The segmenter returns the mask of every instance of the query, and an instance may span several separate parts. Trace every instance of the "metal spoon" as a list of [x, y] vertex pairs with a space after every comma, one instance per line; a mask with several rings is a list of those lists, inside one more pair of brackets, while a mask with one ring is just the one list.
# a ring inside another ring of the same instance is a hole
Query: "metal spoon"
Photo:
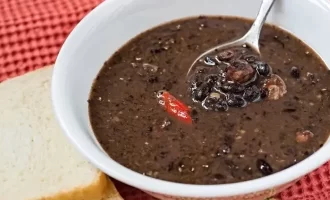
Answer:
[[259, 38], [261, 30], [270, 11], [273, 5], [276, 0], [263, 0], [258, 14], [253, 24], [248, 32], [241, 38], [237, 40], [225, 43], [212, 48], [208, 50], [199, 56], [193, 63], [190, 67], [188, 71], [187, 76], [189, 77], [190, 73], [194, 71], [193, 68], [198, 61], [205, 56], [211, 54], [215, 54], [215, 52], [219, 52], [222, 49], [227, 49], [231, 47], [240, 46], [244, 45], [245, 44], [253, 48], [256, 52], [256, 53], [260, 54], [259, 45]]

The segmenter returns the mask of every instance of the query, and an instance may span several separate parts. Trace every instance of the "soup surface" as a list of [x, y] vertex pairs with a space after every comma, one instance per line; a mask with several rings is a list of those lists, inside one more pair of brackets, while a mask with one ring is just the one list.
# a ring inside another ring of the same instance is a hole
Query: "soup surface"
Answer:
[[[196, 100], [191, 88], [192, 82], [186, 80], [186, 74], [190, 66], [197, 56], [209, 48], [244, 35], [252, 24], [250, 20], [228, 17], [209, 17], [202, 16], [170, 22], [149, 30], [135, 37], [115, 53], [104, 65], [98, 75], [92, 88], [89, 103], [90, 120], [94, 132], [101, 145], [111, 158], [123, 165], [144, 175], [175, 182], [197, 184], [216, 184], [238, 182], [257, 178], [281, 171], [304, 159], [319, 149], [327, 140], [330, 127], [330, 105], [329, 96], [330, 74], [325, 65], [311, 49], [294, 36], [274, 26], [265, 25], [260, 38], [261, 60], [271, 68], [273, 76], [278, 76], [284, 81], [286, 93], [275, 99], [269, 99], [272, 90], [262, 91], [259, 86], [259, 100], [244, 99], [243, 94], [251, 86], [245, 86], [244, 90], [234, 95], [244, 100], [244, 105], [229, 102], [227, 97], [223, 102], [226, 109], [208, 109], [200, 102]], [[159, 98], [159, 94], [170, 96], [185, 116], [181, 117], [172, 112]], [[220, 62], [213, 65], [203, 60], [196, 64], [206, 68], [217, 67]], [[248, 49], [245, 54], [254, 54], [248, 47], [239, 47]], [[206, 95], [213, 93], [221, 92], [210, 89]], [[244, 63], [249, 60], [243, 56]]]

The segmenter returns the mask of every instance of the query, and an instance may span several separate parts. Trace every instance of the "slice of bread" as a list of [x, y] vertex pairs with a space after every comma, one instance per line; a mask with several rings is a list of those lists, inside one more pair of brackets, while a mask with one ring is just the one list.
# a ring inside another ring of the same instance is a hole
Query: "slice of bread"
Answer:
[[50, 83], [52, 71], [52, 67], [47, 67], [4, 82], [0, 84], [0, 200], [114, 200], [118, 200], [122, 199], [107, 176], [94, 167], [79, 154], [69, 142], [62, 132], [54, 116], [51, 103], [50, 92]]
[[116, 189], [116, 188], [113, 183], [109, 180], [109, 183], [107, 189], [107, 195], [101, 200], [123, 200], [123, 199], [120, 195]]

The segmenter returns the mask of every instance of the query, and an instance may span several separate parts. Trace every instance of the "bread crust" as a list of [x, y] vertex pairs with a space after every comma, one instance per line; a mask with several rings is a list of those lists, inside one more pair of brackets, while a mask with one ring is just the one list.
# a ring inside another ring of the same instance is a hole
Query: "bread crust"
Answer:
[[85, 187], [81, 187], [73, 188], [69, 191], [62, 192], [52, 195], [46, 197], [42, 197], [36, 200], [100, 200], [106, 196], [108, 192], [107, 193], [108, 185], [110, 184], [108, 179], [104, 173], [99, 172], [98, 176], [93, 183]]
[[64, 192], [59, 193], [53, 196], [45, 197], [43, 197], [37, 200], [123, 200], [119, 193], [112, 182], [104, 173], [100, 172], [97, 179], [90, 185], [86, 187], [82, 187], [76, 188], [70, 191]]

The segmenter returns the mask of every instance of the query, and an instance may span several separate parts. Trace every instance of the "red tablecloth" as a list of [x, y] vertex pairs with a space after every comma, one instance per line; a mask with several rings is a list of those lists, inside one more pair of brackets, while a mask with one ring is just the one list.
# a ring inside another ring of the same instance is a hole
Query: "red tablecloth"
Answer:
[[[72, 29], [84, 16], [88, 12], [101, 2], [101, 0], [0, 0], [0, 82], [6, 79], [20, 75], [32, 70], [54, 63], [60, 48], [65, 39]], [[330, 163], [328, 163], [305, 177], [292, 187], [282, 193], [280, 196], [282, 200], [326, 200], [330, 199]], [[155, 199], [140, 191], [120, 183], [115, 183], [125, 200], [150, 200]]]

